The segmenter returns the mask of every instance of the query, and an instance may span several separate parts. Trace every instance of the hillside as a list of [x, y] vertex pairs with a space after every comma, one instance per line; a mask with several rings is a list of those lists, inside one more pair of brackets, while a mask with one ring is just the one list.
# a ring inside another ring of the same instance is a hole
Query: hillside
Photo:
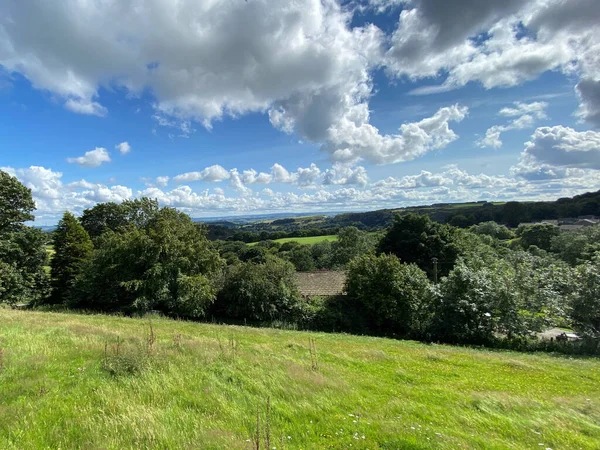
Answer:
[[[205, 448], [252, 449], [259, 409], [261, 446], [269, 434], [271, 449], [357, 448], [362, 449], [516, 448], [593, 449], [600, 441], [600, 360], [466, 349], [373, 338], [201, 324], [160, 319], [143, 319], [0, 310], [0, 449], [44, 448]], [[316, 359], [309, 353], [309, 339], [314, 339]], [[265, 412], [270, 397], [270, 413]]]
[[363, 230], [371, 231], [384, 229], [391, 225], [396, 214], [403, 215], [411, 213], [427, 215], [434, 221], [442, 223], [450, 223], [456, 226], [465, 227], [487, 221], [493, 221], [513, 227], [517, 227], [519, 223], [585, 215], [600, 216], [600, 191], [575, 196], [571, 198], [561, 198], [554, 201], [520, 202], [490, 202], [484, 201], [465, 203], [446, 203], [362, 212], [343, 213], [331, 216], [317, 215], [270, 220], [256, 220], [241, 224], [227, 223], [228, 224], [207, 223], [209, 240], [224, 239], [252, 242], [262, 240], [335, 234], [340, 227], [354, 226]]

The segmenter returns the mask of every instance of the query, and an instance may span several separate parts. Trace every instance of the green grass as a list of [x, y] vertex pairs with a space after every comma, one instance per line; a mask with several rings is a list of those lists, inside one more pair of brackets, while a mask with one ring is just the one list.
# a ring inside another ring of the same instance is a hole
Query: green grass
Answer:
[[[297, 242], [301, 244], [308, 244], [310, 245], [325, 241], [336, 241], [339, 237], [336, 235], [326, 235], [322, 236], [301, 237], [283, 238], [274, 241], [282, 244], [288, 242]], [[258, 243], [251, 243], [247, 245], [253, 246]]]
[[[48, 263], [50, 263], [52, 259], [55, 254], [55, 250], [53, 245], [48, 243], [45, 247], [46, 252], [48, 256]], [[43, 267], [46, 273], [46, 274], [50, 275], [51, 269], [52, 268], [48, 265]]]
[[[365, 337], [200, 324], [162, 319], [151, 320], [156, 340], [148, 352], [149, 320], [0, 309], [0, 449], [84, 448], [123, 449], [153, 448], [168, 449], [250, 449], [256, 430], [256, 416], [259, 411], [261, 441], [265, 434], [266, 401], [270, 396], [270, 446], [279, 449], [560, 449], [597, 449], [600, 438], [600, 360], [477, 350]], [[309, 349], [309, 336], [315, 340], [318, 366], [314, 371]]]

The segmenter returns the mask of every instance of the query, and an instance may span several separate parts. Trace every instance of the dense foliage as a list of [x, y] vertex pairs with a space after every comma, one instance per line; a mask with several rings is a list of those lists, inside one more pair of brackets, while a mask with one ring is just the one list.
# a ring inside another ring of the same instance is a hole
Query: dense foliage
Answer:
[[35, 208], [30, 189], [21, 184], [17, 179], [0, 170], [0, 303], [16, 304], [21, 303], [36, 302], [47, 295], [47, 279], [44, 269], [47, 259], [44, 233], [37, 229], [25, 226], [24, 222], [33, 219], [32, 212]]
[[56, 230], [53, 234], [53, 245], [55, 253], [51, 262], [52, 302], [59, 303], [66, 299], [71, 297], [71, 290], [77, 276], [81, 273], [84, 263], [90, 258], [93, 248], [92, 242], [87, 232], [73, 214], [66, 212], [58, 225]]
[[[519, 227], [516, 232], [490, 219], [466, 229], [433, 221], [428, 215], [408, 214], [396, 216], [388, 230], [375, 232], [351, 225], [338, 228], [336, 236], [311, 244], [264, 239], [252, 244], [228, 239], [209, 241], [206, 227], [172, 208], [160, 208], [156, 201], [144, 198], [125, 202], [99, 204], [83, 212], [79, 219], [67, 211], [53, 234], [50, 281], [46, 272], [48, 235], [24, 224], [31, 219], [34, 206], [30, 191], [12, 176], [1, 172], [0, 185], [0, 303], [52, 303], [74, 308], [131, 314], [158, 311], [166, 315], [196, 319], [208, 318], [270, 324], [285, 323], [305, 328], [375, 334], [452, 343], [503, 346], [521, 349], [542, 348], [600, 353], [600, 226], [562, 233], [555, 225], [540, 224]], [[346, 271], [345, 295], [329, 297], [302, 298], [296, 285], [295, 272], [310, 272], [318, 270]], [[584, 340], [570, 346], [537, 342], [535, 334], [556, 326], [569, 327], [580, 333]], [[518, 202], [502, 205], [507, 224], [519, 223], [526, 209]], [[568, 202], [594, 209], [596, 194]], [[297, 223], [296, 219], [280, 219], [269, 224], [286, 228]], [[462, 226], [471, 220], [460, 217], [452, 222]], [[364, 215], [377, 224], [377, 214]], [[259, 236], [271, 236], [264, 229]], [[303, 219], [313, 224], [315, 217]]]
[[402, 262], [414, 263], [431, 276], [434, 274], [435, 266], [434, 258], [443, 264], [439, 265], [438, 275], [446, 275], [451, 269], [460, 253], [460, 249], [455, 238], [455, 228], [434, 222], [426, 215], [409, 214], [404, 216], [397, 216], [392, 226], [381, 241], [378, 248], [379, 253], [388, 253], [396, 255]]

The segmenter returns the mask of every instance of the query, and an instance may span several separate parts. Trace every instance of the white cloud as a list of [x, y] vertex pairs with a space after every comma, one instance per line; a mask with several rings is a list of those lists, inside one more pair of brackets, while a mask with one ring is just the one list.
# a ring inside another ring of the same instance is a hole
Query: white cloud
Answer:
[[600, 170], [600, 132], [590, 131], [579, 132], [565, 126], [555, 126], [553, 127], [542, 127], [535, 130], [530, 140], [525, 144], [525, 148], [521, 156], [521, 162], [531, 166], [535, 164], [542, 166], [553, 166], [559, 168], [572, 168]]
[[67, 158], [67, 162], [71, 163], [75, 163], [83, 167], [87, 167], [91, 168], [98, 167], [102, 164], [106, 162], [110, 162], [111, 160], [108, 151], [104, 148], [98, 147], [93, 150], [86, 152], [83, 156], [77, 157], [73, 157]]
[[361, 166], [354, 168], [341, 164], [335, 164], [333, 168], [325, 171], [323, 178], [323, 185], [355, 185], [363, 188], [367, 185], [369, 180], [366, 169]]
[[411, 160], [423, 155], [429, 151], [442, 149], [459, 137], [454, 132], [449, 126], [450, 121], [459, 122], [465, 118], [469, 108], [456, 105], [439, 109], [432, 117], [426, 118], [418, 122], [404, 124], [399, 128], [400, 134], [382, 136], [376, 128], [365, 121], [359, 123], [343, 118], [338, 125], [330, 130], [329, 142], [325, 147], [335, 162], [351, 163], [364, 159], [375, 164], [388, 164]]
[[[600, 78], [600, 3], [596, 0], [514, 0], [492, 1], [468, 0], [415, 0], [406, 2], [408, 6], [401, 13], [384, 60], [388, 74], [413, 79], [441, 77], [441, 84], [425, 86], [413, 90], [413, 94], [434, 94], [463, 86], [470, 82], [479, 82], [486, 89], [515, 86], [536, 78], [545, 71], [561, 71], [566, 74], [580, 76], [581, 80], [577, 88], [581, 101], [579, 116], [598, 127], [597, 113], [600, 109], [598, 90], [596, 84]], [[490, 131], [489, 144], [499, 145], [498, 132]]]
[[170, 177], [168, 176], [160, 176], [156, 178], [156, 185], [161, 186], [163, 187], [167, 185], [170, 179]]
[[494, 125], [487, 130], [485, 137], [478, 141], [477, 146], [484, 147], [500, 148], [502, 145], [500, 138], [500, 134], [506, 131], [529, 128], [533, 126], [535, 121], [547, 118], [545, 111], [548, 105], [546, 102], [533, 102], [528, 104], [519, 102], [515, 102], [513, 107], [506, 107], [500, 110], [498, 114], [505, 117], [517, 117], [504, 125]]
[[122, 155], [129, 153], [131, 151], [131, 147], [129, 143], [126, 140], [125, 142], [121, 142], [121, 143], [115, 146], [115, 148], [119, 150]]
[[[136, 192], [126, 186], [108, 186], [82, 180], [67, 184], [62, 184], [62, 174], [43, 167], [33, 166], [25, 169], [1, 168], [23, 181], [31, 189], [38, 208], [36, 215], [41, 222], [54, 225], [66, 209], [78, 214], [98, 202], [114, 201], [120, 202], [126, 199], [145, 196], [157, 199], [161, 205], [175, 207], [195, 217], [244, 213], [261, 213], [275, 211], [313, 211], [369, 210], [455, 201], [551, 199], [564, 196], [569, 196], [600, 188], [600, 171], [591, 169], [565, 168], [551, 176], [535, 177], [516, 172], [511, 177], [483, 174], [473, 175], [453, 164], [439, 173], [424, 171], [418, 174], [396, 178], [392, 177], [362, 186], [357, 182], [355, 187], [348, 187], [342, 178], [337, 178], [342, 187], [322, 186], [310, 191], [293, 191], [279, 192], [269, 188], [263, 189], [261, 193], [255, 193], [242, 184], [236, 185], [241, 175], [234, 169], [230, 182], [236, 191], [235, 195], [227, 196], [222, 188], [196, 191], [189, 186], [181, 185], [169, 190], [154, 185]], [[360, 167], [345, 173], [363, 173]]]
[[65, 107], [71, 111], [76, 113], [88, 115], [95, 115], [100, 117], [104, 117], [108, 112], [106, 108], [100, 104], [96, 102], [85, 99], [79, 99], [69, 98], [65, 103]]
[[175, 182], [179, 183], [195, 181], [219, 182], [230, 178], [230, 172], [226, 170], [226, 169], [219, 165], [213, 165], [206, 168], [199, 172], [190, 172], [178, 175], [172, 178]]

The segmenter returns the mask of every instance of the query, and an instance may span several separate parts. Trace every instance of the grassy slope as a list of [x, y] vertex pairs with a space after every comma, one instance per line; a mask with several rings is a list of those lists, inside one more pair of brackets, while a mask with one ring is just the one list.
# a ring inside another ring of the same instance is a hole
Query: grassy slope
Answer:
[[[4, 356], [0, 376], [0, 448], [170, 448], [252, 448], [248, 440], [255, 434], [257, 406], [263, 418], [267, 396], [271, 396], [271, 447], [294, 449], [334, 448], [338, 449], [459, 448], [503, 449], [542, 448], [564, 449], [597, 448], [600, 441], [600, 361], [456, 348], [374, 338], [202, 324], [156, 319], [152, 321], [157, 340], [149, 368], [136, 375], [113, 377], [101, 368], [106, 341], [109, 356], [118, 337], [125, 340], [120, 353], [128, 354], [148, 336], [149, 320], [21, 311], [0, 309], [0, 344]], [[310, 336], [316, 340], [319, 368], [313, 371], [307, 343]], [[237, 350], [231, 350], [230, 340], [234, 340]]]
[[[303, 244], [313, 244], [324, 241], [334, 241], [338, 239], [338, 235], [326, 235], [322, 236], [301, 237], [281, 238], [274, 241], [282, 244], [288, 242], [294, 241]], [[258, 243], [251, 243], [247, 245], [253, 246]]]

